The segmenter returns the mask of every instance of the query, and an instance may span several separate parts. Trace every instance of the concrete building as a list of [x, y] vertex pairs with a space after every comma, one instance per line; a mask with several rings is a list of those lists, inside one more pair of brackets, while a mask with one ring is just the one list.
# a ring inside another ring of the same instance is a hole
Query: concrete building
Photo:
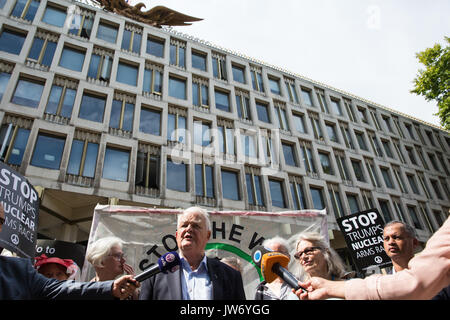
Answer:
[[450, 135], [440, 128], [353, 95], [282, 69], [171, 30], [160, 29], [77, 2], [61, 0], [0, 0], [0, 159], [27, 177], [39, 191], [41, 199], [39, 237], [83, 243], [88, 239], [94, 207], [97, 203], [169, 208], [186, 207], [196, 204], [212, 209], [226, 209], [276, 211], [309, 208], [327, 208], [332, 246], [338, 249], [346, 247], [335, 222], [337, 217], [375, 207], [384, 214], [385, 220], [400, 219], [414, 226], [421, 242], [426, 241], [448, 216], [450, 205]]

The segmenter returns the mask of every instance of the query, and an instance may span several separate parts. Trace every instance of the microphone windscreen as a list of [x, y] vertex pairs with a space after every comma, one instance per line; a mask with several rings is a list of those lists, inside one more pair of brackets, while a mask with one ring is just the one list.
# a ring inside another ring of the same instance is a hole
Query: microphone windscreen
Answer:
[[166, 273], [170, 272], [172, 273], [179, 269], [180, 262], [181, 264], [180, 258], [177, 252], [169, 252], [161, 256], [158, 260], [158, 265], [161, 272]]
[[256, 266], [261, 267], [261, 260], [264, 254], [269, 253], [267, 252], [272, 252], [271, 250], [263, 246], [257, 246], [253, 249], [252, 254], [252, 260]]
[[276, 279], [278, 275], [274, 273], [273, 268], [274, 264], [278, 263], [278, 264], [284, 268], [287, 268], [290, 258], [287, 256], [279, 252], [269, 252], [265, 254], [264, 254], [261, 259], [261, 271], [263, 276], [266, 281], [266, 282], [270, 283]]

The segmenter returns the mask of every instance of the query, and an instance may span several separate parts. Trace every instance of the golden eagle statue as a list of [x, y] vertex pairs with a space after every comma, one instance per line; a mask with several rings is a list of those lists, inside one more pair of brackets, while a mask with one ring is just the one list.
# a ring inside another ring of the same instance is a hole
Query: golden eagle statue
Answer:
[[103, 9], [112, 12], [119, 14], [137, 21], [145, 23], [155, 27], [161, 28], [163, 26], [182, 26], [191, 25], [189, 22], [201, 21], [202, 19], [189, 16], [163, 6], [156, 6], [147, 11], [141, 11], [141, 8], [146, 8], [145, 4], [141, 2], [133, 6], [130, 5], [123, 0], [92, 0], [96, 3], [103, 7]]

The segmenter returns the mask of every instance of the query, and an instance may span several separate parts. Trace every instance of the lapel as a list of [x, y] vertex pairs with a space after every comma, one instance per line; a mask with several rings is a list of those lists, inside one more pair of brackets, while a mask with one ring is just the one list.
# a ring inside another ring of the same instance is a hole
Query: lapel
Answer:
[[211, 282], [212, 280], [213, 294], [212, 299], [215, 300], [221, 300], [223, 296], [223, 290], [219, 275], [220, 273], [219, 265], [215, 259], [212, 259], [207, 257], [207, 261], [208, 271], [210, 278]]
[[181, 276], [182, 268], [178, 268], [180, 269], [175, 272], [171, 273], [169, 273], [163, 276], [167, 277], [167, 280], [168, 290], [170, 293], [171, 297], [167, 297], [170, 299], [175, 300], [182, 300], [182, 295]]

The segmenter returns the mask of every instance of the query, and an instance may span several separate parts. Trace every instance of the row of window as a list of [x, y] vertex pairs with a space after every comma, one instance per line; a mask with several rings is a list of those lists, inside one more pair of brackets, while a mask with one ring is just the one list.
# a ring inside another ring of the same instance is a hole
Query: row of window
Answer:
[[[67, 175], [81, 176], [94, 179], [99, 153], [99, 147], [98, 138], [87, 135], [79, 134], [73, 139], [69, 159], [66, 171]], [[30, 164], [39, 167], [58, 170], [60, 169], [63, 152], [66, 142], [66, 138], [41, 132], [37, 136]], [[135, 186], [147, 189], [159, 189], [161, 160], [158, 149], [140, 147], [137, 153], [137, 160], [135, 176]], [[0, 135], [2, 160], [11, 164], [20, 165], [31, 129], [21, 128], [17, 125], [9, 124], [1, 127]], [[102, 168], [102, 178], [119, 181], [129, 181], [130, 151], [116, 148], [106, 145]], [[290, 176], [288, 184], [292, 199], [292, 207], [297, 210], [309, 208], [322, 209], [328, 206], [324, 194], [325, 190], [321, 187], [310, 185], [309, 189], [311, 204], [307, 204], [301, 177]], [[245, 166], [245, 186], [248, 204], [257, 207], [266, 207], [267, 197], [264, 192], [264, 177], [258, 168]], [[189, 192], [189, 165], [175, 160], [168, 156], [166, 163], [166, 188], [182, 192]], [[202, 163], [194, 165], [195, 192], [196, 196], [204, 198], [216, 198], [214, 165]], [[222, 194], [223, 198], [238, 201], [243, 200], [241, 193], [239, 171], [221, 167], [220, 172]], [[287, 208], [290, 206], [283, 179], [267, 176], [267, 182], [272, 206], [280, 208]], [[364, 206], [361, 205], [359, 194], [345, 192], [345, 198], [352, 213], [371, 208], [376, 206], [369, 190], [360, 190]], [[328, 188], [329, 197], [336, 217], [346, 215], [338, 185], [329, 183]], [[378, 204], [387, 222], [394, 218], [390, 209], [389, 201], [385, 199], [378, 199]], [[409, 215], [416, 228], [423, 229], [423, 224], [416, 214], [415, 206], [407, 205]], [[405, 221], [405, 216], [399, 199], [392, 197], [395, 210], [397, 217]], [[420, 203], [419, 207], [431, 233], [435, 230], [428, 217], [425, 205]], [[435, 219], [442, 225], [442, 217], [439, 211]], [[437, 181], [430, 180], [432, 186], [436, 189]], [[415, 185], [414, 181], [409, 180], [411, 186]], [[390, 179], [383, 174], [383, 179]], [[413, 189], [417, 190], [417, 184]]]
[[[375, 108], [356, 106], [356, 114], [350, 100], [331, 97], [328, 103], [323, 89], [300, 87], [299, 96], [294, 79], [284, 77], [285, 91], [291, 103], [300, 104], [300, 98], [306, 106], [318, 105], [323, 113], [332, 113], [339, 116], [345, 116], [342, 107], [346, 108], [347, 118], [356, 123], [357, 113], [362, 124], [369, 124], [369, 117], [375, 129], [397, 134], [401, 137], [408, 140], [397, 116], [381, 115], [385, 127], [381, 127]], [[53, 59], [58, 37], [38, 29], [27, 59], [49, 67]], [[114, 51], [95, 47], [89, 64], [88, 77], [108, 82], [111, 74]], [[143, 93], [162, 95], [163, 68], [151, 63], [146, 63], [143, 79]], [[75, 47], [65, 43], [58, 65], [73, 71], [81, 72], [87, 49]], [[0, 38], [0, 50], [19, 55], [26, 36], [26, 31], [19, 31], [4, 26]], [[80, 35], [83, 29], [89, 38], [95, 14], [77, 7], [75, 11], [69, 12], [71, 21], [69, 33]], [[132, 86], [138, 86], [139, 66], [132, 62], [120, 60], [118, 64], [116, 81]], [[415, 141], [421, 140], [422, 144], [438, 147], [438, 142], [444, 151], [446, 150], [437, 131], [424, 130], [430, 143], [426, 142], [417, 124], [403, 123], [410, 138]], [[123, 33], [122, 49], [139, 53], [142, 40], [142, 27], [126, 25]], [[192, 80], [192, 100], [194, 106], [209, 107], [208, 81], [200, 79]], [[62, 27], [67, 17], [67, 8], [62, 8], [49, 2], [42, 19], [45, 23]], [[170, 64], [185, 68], [186, 42], [174, 39], [170, 43]], [[114, 43], [117, 41], [119, 26], [100, 19], [96, 37], [103, 40]], [[187, 99], [187, 80], [174, 75], [169, 77], [169, 96], [185, 100]], [[227, 80], [225, 56], [214, 54], [212, 58], [212, 70], [215, 78]], [[147, 53], [159, 57], [163, 57], [165, 40], [149, 36], [147, 43]], [[215, 87], [214, 91], [217, 109], [231, 112], [229, 93]], [[264, 91], [262, 69], [251, 65], [250, 71], [253, 90]], [[207, 72], [207, 54], [192, 49], [192, 67]], [[23, 12], [27, 4], [31, 9], [34, 3], [38, 6], [39, 2], [32, 0], [18, 0], [10, 15], [29, 20]], [[233, 81], [247, 84], [245, 66], [231, 63]], [[248, 94], [243, 93], [237, 105], [240, 119], [252, 120], [245, 99]], [[274, 76], [267, 75], [270, 91], [277, 95], [281, 95], [281, 79]], [[264, 102], [257, 105], [257, 114], [260, 121], [272, 123]], [[274, 120], [281, 129], [289, 130], [285, 115], [281, 106]], [[313, 103], [313, 91], [317, 102]], [[320, 128], [317, 133], [320, 139]], [[450, 145], [450, 138], [446, 141]]]

